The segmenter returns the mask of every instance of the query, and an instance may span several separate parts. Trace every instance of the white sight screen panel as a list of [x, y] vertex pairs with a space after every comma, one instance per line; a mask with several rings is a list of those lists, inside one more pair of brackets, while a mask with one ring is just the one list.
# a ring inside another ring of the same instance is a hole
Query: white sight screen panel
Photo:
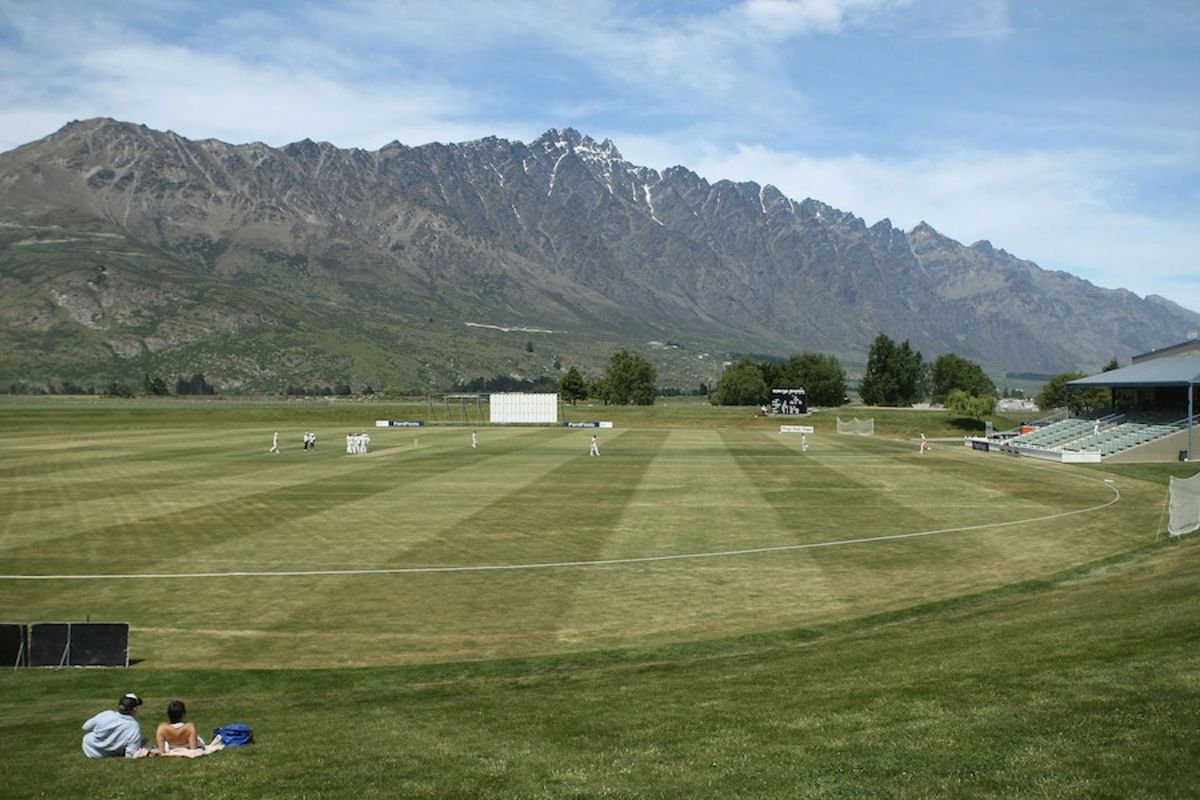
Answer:
[[490, 423], [495, 424], [522, 423], [558, 423], [558, 393], [497, 393], [490, 395], [489, 407], [490, 411]]

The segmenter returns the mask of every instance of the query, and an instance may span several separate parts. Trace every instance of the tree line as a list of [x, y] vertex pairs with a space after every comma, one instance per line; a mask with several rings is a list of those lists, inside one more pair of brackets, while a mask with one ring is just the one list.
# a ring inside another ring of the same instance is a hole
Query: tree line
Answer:
[[[332, 385], [317, 385], [313, 386], [291, 385], [287, 386], [285, 392], [286, 396], [299, 397], [347, 397], [353, 394], [352, 387], [346, 383], [339, 383]], [[374, 389], [368, 386], [363, 391], [364, 395], [374, 394]]]
[[[570, 404], [591, 398], [613, 405], [652, 405], [657, 395], [705, 394], [716, 405], [766, 405], [772, 388], [805, 388], [809, 405], [831, 407], [845, 404], [849, 390], [846, 371], [835, 356], [805, 351], [781, 360], [767, 357], [739, 359], [726, 367], [713, 389], [702, 383], [694, 391], [657, 389], [655, 368], [645, 357], [622, 350], [612, 355], [604, 373], [590, 381], [573, 365], [558, 379], [547, 377], [532, 380], [502, 376], [458, 382], [456, 391], [556, 391]], [[881, 332], [872, 343], [858, 393], [867, 405], [906, 406], [927, 399], [963, 416], [979, 418], [994, 413], [998, 392], [994, 383], [978, 364], [955, 354], [942, 354], [929, 365], [907, 340], [897, 343]], [[1067, 407], [1075, 414], [1111, 407], [1114, 399], [1109, 389], [1100, 387], [1067, 392], [1067, 383], [1087, 375], [1079, 371], [1051, 376], [1034, 400], [1041, 409]], [[139, 393], [125, 382], [111, 381], [101, 389], [81, 386], [69, 381], [58, 387], [42, 388], [14, 382], [8, 389], [10, 394], [102, 394], [130, 398]], [[220, 391], [201, 373], [176, 378], [173, 386], [175, 395], [212, 395]], [[289, 396], [350, 396], [354, 392], [348, 383], [329, 385], [289, 385], [284, 392]], [[140, 393], [152, 396], [172, 395], [172, 386], [163, 377], [144, 374]], [[1106, 372], [1119, 367], [1115, 357], [1103, 368]], [[376, 393], [369, 384], [361, 392], [365, 397]], [[1018, 394], [1006, 389], [1005, 396]]]
[[[943, 354], [930, 363], [907, 340], [897, 343], [881, 332], [872, 343], [858, 392], [864, 404], [884, 406], [907, 406], [927, 399], [960, 416], [979, 418], [994, 413], [999, 392], [993, 381], [978, 364], [953, 353]], [[806, 388], [809, 404], [815, 406], [838, 406], [847, 401], [848, 385], [845, 370], [834, 356], [802, 351], [783, 361], [741, 359], [726, 367], [713, 392], [712, 402], [724, 405], [760, 405], [768, 403], [771, 388], [800, 387]], [[1051, 377], [1035, 400], [1041, 408], [1069, 407], [1074, 414], [1111, 406], [1111, 392], [1101, 388], [1067, 392], [1067, 383], [1085, 375], [1072, 372]], [[1104, 370], [1115, 369], [1118, 364], [1114, 358]]]
[[[121, 380], [111, 380], [101, 386], [90, 385], [85, 386], [69, 380], [59, 385], [38, 386], [17, 382], [10, 385], [7, 393], [15, 395], [58, 394], [71, 395], [101, 395], [115, 397], [136, 397], [139, 393], [135, 387]], [[208, 382], [202, 373], [196, 373], [189, 377], [178, 377], [174, 384], [174, 395], [212, 395], [217, 393], [217, 388]], [[162, 376], [152, 376], [147, 373], [143, 377], [140, 394], [155, 396], [166, 396], [172, 393], [170, 384]]]

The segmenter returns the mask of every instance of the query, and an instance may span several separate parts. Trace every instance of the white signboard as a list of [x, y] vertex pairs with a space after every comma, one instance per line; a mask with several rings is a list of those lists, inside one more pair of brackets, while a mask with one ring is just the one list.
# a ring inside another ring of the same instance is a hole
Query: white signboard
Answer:
[[810, 434], [815, 432], [813, 426], [781, 425], [780, 430], [781, 433], [795, 433]]

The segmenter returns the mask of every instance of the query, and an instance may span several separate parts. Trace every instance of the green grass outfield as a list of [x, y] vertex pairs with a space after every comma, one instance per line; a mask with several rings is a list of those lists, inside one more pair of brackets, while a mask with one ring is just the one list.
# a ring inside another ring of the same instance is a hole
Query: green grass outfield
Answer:
[[[813, 416], [809, 447], [748, 412], [676, 401], [649, 409], [570, 408], [573, 419], [615, 419], [617, 428], [600, 431], [601, 458], [586, 455], [592, 430], [477, 426], [481, 447], [471, 450], [469, 426], [374, 430], [373, 419], [427, 417], [422, 405], [87, 402], [45, 400], [0, 406], [0, 621], [130, 620], [132, 670], [5, 670], [0, 677], [0, 753], [18, 769], [0, 796], [391, 797], [1189, 797], [1200, 780], [1199, 552], [1194, 540], [1170, 541], [1163, 535], [1166, 475], [1195, 473], [1189, 465], [1088, 470], [978, 454], [948, 442], [920, 456], [912, 437], [961, 435], [937, 412], [841, 411], [877, 417], [878, 437], [835, 436], [833, 412]], [[194, 761], [90, 762], [78, 750], [81, 721], [132, 689], [147, 697], [146, 730], [172, 697], [186, 699], [199, 726], [249, 721], [261, 740], [253, 748]], [[371, 456], [346, 456], [343, 435], [366, 428], [373, 436]], [[300, 449], [305, 429], [320, 435], [316, 453]], [[267, 454], [274, 429], [281, 432], [282, 455]]]

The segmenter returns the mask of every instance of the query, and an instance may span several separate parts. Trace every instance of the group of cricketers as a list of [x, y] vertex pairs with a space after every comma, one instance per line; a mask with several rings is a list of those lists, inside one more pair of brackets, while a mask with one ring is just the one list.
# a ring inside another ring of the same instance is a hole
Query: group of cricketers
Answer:
[[[370, 446], [370, 435], [366, 432], [355, 434], [349, 432], [346, 436], [346, 452], [351, 455], [368, 453]], [[304, 449], [309, 450], [315, 449], [316, 443], [316, 434], [312, 432], [306, 432], [303, 437]], [[597, 437], [593, 434], [590, 444], [589, 456], [600, 456]], [[923, 432], [920, 437], [920, 454], [930, 453], [931, 447]], [[273, 437], [270, 453], [279, 453], [278, 432]], [[801, 452], [808, 452], [808, 443], [806, 435], [801, 435]], [[476, 431], [471, 432], [471, 445], [473, 449], [478, 448], [478, 439]]]

